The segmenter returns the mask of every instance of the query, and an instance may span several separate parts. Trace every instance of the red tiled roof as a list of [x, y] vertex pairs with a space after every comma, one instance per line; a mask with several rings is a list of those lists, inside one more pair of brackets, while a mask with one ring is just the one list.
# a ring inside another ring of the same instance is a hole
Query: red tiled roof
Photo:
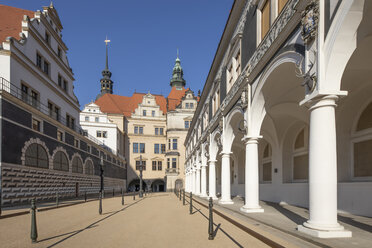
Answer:
[[171, 91], [168, 96], [168, 111], [175, 110], [178, 104], [179, 105], [180, 104], [182, 97], [186, 94], [184, 93], [190, 89], [184, 89], [186, 88], [182, 87], [182, 90], [177, 90], [176, 87], [172, 87]]
[[[130, 117], [131, 115], [142, 101], [145, 93], [134, 93], [131, 97], [123, 96], [112, 94], [107, 93], [98, 99], [95, 103], [100, 106], [102, 112], [109, 113], [118, 114], [122, 114], [127, 117]], [[165, 115], [167, 113], [166, 100], [164, 96], [160, 95], [154, 95], [156, 102], [160, 107], [160, 111], [161, 109]]]
[[34, 17], [34, 13], [33, 11], [21, 9], [9, 6], [1, 5], [0, 6], [0, 43], [4, 41], [8, 37], [13, 37], [18, 40], [20, 39], [19, 34], [22, 30], [22, 24], [23, 16], [26, 15], [32, 18]]

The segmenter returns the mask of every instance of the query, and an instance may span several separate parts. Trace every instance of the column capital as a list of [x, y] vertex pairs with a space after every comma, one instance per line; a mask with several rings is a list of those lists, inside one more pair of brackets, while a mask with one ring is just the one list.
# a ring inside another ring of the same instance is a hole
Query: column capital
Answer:
[[338, 105], [336, 103], [339, 98], [339, 96], [335, 95], [325, 95], [327, 96], [322, 96], [322, 97], [308, 102], [308, 106], [310, 111], [311, 111], [317, 108], [330, 106], [335, 107]]
[[216, 160], [208, 160], [209, 163], [216, 163], [218, 161]]
[[230, 152], [226, 152], [222, 151], [220, 154], [223, 156], [229, 156], [234, 153]]
[[[344, 97], [348, 95], [348, 92], [346, 91], [323, 91], [321, 92], [312, 92], [314, 93], [309, 96], [306, 96], [304, 100], [301, 101], [299, 105], [302, 106], [304, 105], [305, 106], [309, 108], [311, 108], [324, 100], [328, 100], [333, 99], [336, 101], [340, 98]], [[325, 105], [321, 105], [323, 106], [327, 106], [327, 104]]]
[[259, 139], [263, 138], [261, 137], [263, 136], [251, 136], [245, 135], [242, 139], [243, 142], [245, 142], [245, 144], [257, 144]]

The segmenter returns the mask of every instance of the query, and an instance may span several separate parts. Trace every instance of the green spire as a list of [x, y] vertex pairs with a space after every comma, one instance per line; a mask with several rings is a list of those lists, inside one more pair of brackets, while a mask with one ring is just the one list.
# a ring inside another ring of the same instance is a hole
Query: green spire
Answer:
[[179, 87], [183, 87], [186, 85], [186, 81], [183, 78], [183, 70], [181, 66], [181, 62], [179, 58], [179, 53], [177, 48], [177, 57], [175, 61], [175, 66], [174, 64], [172, 78], [170, 82], [171, 87], [177, 86]]

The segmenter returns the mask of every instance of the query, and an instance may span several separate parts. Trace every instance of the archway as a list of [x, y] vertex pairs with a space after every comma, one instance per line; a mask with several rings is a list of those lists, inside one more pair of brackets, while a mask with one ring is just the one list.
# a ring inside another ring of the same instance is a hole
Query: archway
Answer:
[[[128, 191], [131, 192], [138, 192], [140, 189], [140, 181], [139, 179], [135, 179], [131, 181], [128, 186]], [[142, 188], [143, 190], [147, 189], [147, 186], [144, 180], [141, 182], [143, 183]]]
[[165, 184], [164, 180], [158, 179], [154, 181], [153, 181], [151, 185], [152, 192], [165, 192]]

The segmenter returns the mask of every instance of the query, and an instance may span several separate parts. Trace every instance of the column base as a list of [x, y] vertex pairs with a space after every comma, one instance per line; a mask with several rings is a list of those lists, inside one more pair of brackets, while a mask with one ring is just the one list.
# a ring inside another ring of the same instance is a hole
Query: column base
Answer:
[[[334, 230], [320, 230], [307, 227], [303, 225], [298, 225], [297, 228], [297, 230], [308, 235], [319, 238], [347, 238], [352, 237], [352, 232], [344, 229], [344, 227], [340, 225], [340, 227]], [[306, 223], [307, 222], [303, 223], [306, 224]]]
[[226, 200], [220, 199], [219, 202], [219, 204], [228, 205], [234, 204], [234, 202], [230, 199]]
[[264, 211], [264, 209], [259, 206], [257, 207], [250, 207], [244, 206], [240, 208], [240, 211], [247, 213], [263, 213]]

